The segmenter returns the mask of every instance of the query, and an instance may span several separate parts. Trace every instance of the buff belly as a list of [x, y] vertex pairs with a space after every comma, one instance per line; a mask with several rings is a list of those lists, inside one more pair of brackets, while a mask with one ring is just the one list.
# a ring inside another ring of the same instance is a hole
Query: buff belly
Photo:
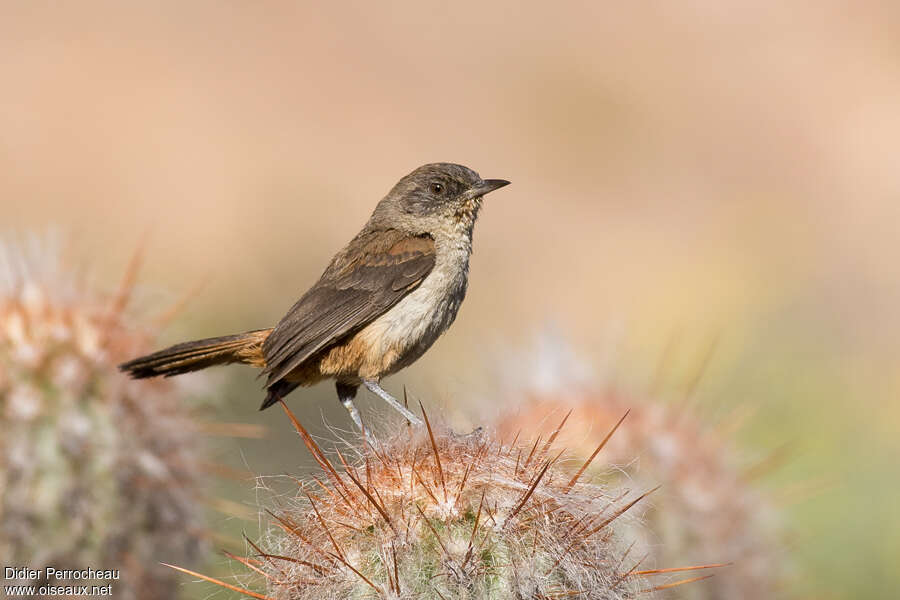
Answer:
[[[420, 357], [452, 323], [455, 318], [465, 293], [466, 285], [465, 277], [458, 278], [459, 268], [451, 269], [435, 269], [420, 286], [383, 315], [361, 330], [345, 343], [330, 349], [319, 361], [317, 370], [323, 377], [332, 377], [349, 382], [364, 379], [377, 380], [409, 365]], [[455, 278], [448, 276], [452, 273], [457, 274]]]

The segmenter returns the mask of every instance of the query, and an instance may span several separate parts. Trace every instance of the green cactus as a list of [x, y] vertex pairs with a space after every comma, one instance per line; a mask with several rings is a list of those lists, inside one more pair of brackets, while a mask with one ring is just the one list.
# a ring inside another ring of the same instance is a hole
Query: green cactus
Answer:
[[[202, 553], [203, 508], [198, 494], [204, 479], [199, 458], [203, 453], [182, 396], [170, 381], [132, 381], [117, 372], [116, 364], [149, 348], [156, 328], [138, 324], [124, 311], [133, 286], [135, 261], [118, 293], [107, 298], [78, 280], [51, 238], [0, 247], [0, 420], [0, 562], [10, 566], [120, 569], [120, 579], [111, 582], [114, 598], [153, 599], [176, 596], [173, 573], [158, 564], [160, 560], [194, 562]], [[54, 583], [38, 580], [26, 583]]]
[[[358, 448], [350, 461], [338, 452], [340, 463], [336, 468], [284, 404], [285, 409], [323, 473], [297, 481], [301, 489], [296, 498], [278, 501], [283, 508], [270, 513], [272, 527], [260, 544], [249, 542], [251, 557], [233, 557], [264, 577], [266, 594], [229, 584], [183, 569], [179, 569], [252, 597], [279, 600], [395, 599], [438, 600], [502, 600], [573, 597], [610, 600], [650, 596], [656, 590], [682, 582], [653, 587], [645, 578], [656, 573], [639, 572], [640, 556], [633, 556], [621, 534], [631, 508], [647, 495], [623, 489], [609, 489], [589, 479], [584, 468], [572, 469], [551, 438], [529, 444], [501, 442], [493, 433], [480, 431], [463, 437], [448, 431], [433, 432], [426, 415], [427, 431], [399, 428], [372, 447]], [[716, 565], [674, 570], [687, 571]]]
[[568, 427], [558, 438], [578, 456], [587, 456], [593, 449], [591, 434], [610, 429], [626, 411], [630, 412], [604, 450], [605, 462], [619, 466], [612, 473], [593, 473], [611, 484], [627, 481], [635, 485], [663, 485], [652, 506], [641, 515], [646, 526], [635, 533], [635, 552], [647, 555], [648, 566], [711, 561], [735, 563], [721, 576], [703, 586], [688, 586], [679, 595], [694, 600], [771, 598], [785, 595], [792, 569], [781, 510], [756, 478], [783, 457], [780, 447], [770, 458], [748, 468], [745, 454], [733, 441], [733, 429], [741, 422], [738, 413], [722, 420], [716, 428], [705, 424], [698, 411], [682, 403], [668, 403], [657, 398], [625, 393], [590, 383], [578, 354], [563, 339], [553, 336], [543, 338], [530, 359], [528, 353], [515, 358], [537, 373], [536, 363], [543, 365], [540, 379], [527, 377], [526, 372], [508, 368], [508, 378], [518, 384], [508, 395], [529, 400], [518, 403], [498, 420], [498, 430], [508, 435], [520, 429], [549, 433], [555, 424], [547, 417], [573, 410], [582, 417]]

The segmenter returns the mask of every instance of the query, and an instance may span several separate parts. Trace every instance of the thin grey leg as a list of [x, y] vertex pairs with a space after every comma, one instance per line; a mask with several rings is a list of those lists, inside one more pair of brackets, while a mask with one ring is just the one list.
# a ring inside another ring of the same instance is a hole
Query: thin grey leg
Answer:
[[361, 433], [363, 434], [370, 445], [375, 445], [375, 440], [368, 428], [364, 426], [360, 414], [353, 401], [354, 396], [355, 397], [358, 386], [349, 385], [338, 383], [336, 385], [337, 391], [340, 401]]
[[423, 421], [405, 407], [397, 400], [382, 388], [377, 381], [363, 380], [363, 384], [372, 392], [379, 396], [399, 412], [411, 423], [418, 426], [424, 425]]

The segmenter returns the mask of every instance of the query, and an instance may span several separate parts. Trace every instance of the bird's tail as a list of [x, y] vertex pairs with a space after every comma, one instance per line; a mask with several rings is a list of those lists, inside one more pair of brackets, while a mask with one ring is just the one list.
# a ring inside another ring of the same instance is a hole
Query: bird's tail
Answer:
[[272, 330], [262, 329], [238, 334], [185, 342], [119, 365], [119, 369], [127, 373], [134, 379], [160, 376], [167, 377], [204, 369], [216, 365], [235, 363], [249, 364], [260, 367], [266, 366], [262, 351], [262, 345]]

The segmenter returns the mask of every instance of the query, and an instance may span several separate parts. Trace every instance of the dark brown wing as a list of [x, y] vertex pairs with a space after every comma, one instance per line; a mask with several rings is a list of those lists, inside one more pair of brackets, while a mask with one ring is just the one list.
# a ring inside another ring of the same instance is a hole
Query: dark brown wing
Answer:
[[383, 314], [419, 285], [433, 268], [435, 261], [434, 241], [428, 237], [417, 237], [394, 230], [361, 233], [334, 259], [320, 279], [289, 311], [267, 339], [263, 347], [269, 386], [279, 381], [311, 356], [356, 332]]

